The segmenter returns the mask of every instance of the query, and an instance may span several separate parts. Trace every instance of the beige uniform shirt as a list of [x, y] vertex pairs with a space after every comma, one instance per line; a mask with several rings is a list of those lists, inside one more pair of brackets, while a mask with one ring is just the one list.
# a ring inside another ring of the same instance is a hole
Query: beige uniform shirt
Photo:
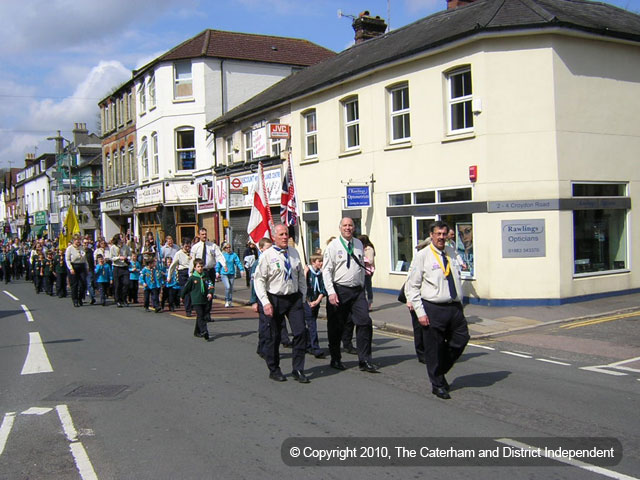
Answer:
[[[449, 285], [442, 269], [441, 251], [433, 245], [429, 245], [416, 253], [411, 264], [405, 287], [405, 293], [407, 301], [411, 302], [418, 317], [427, 315], [422, 304], [422, 299], [435, 303], [449, 303], [453, 301], [450, 295]], [[445, 246], [445, 250], [454, 280], [457, 295], [455, 301], [462, 301], [462, 288], [460, 276], [462, 260], [454, 249]]]
[[65, 259], [68, 270], [74, 269], [72, 264], [77, 264], [82, 263], [87, 264], [86, 255], [85, 251], [82, 247], [76, 248], [73, 244], [69, 244], [66, 249], [65, 254]]
[[173, 272], [176, 268], [180, 271], [181, 270], [190, 268], [192, 263], [192, 255], [188, 254], [182, 249], [174, 255], [171, 265], [168, 270], [167, 275], [167, 279], [171, 279]]
[[193, 261], [196, 259], [204, 259], [204, 254], [203, 252], [206, 244], [207, 254], [207, 260], [204, 266], [204, 269], [214, 269], [217, 262], [220, 262], [224, 270], [226, 267], [226, 260], [218, 245], [212, 242], [203, 242], [201, 241], [191, 246], [191, 251], [192, 261], [190, 267], [190, 274], [193, 269]]
[[[331, 241], [325, 250], [323, 257], [323, 267], [322, 271], [325, 287], [329, 295], [335, 294], [335, 284], [350, 287], [364, 286], [365, 270], [359, 266], [355, 260], [351, 258], [347, 269], [347, 259], [349, 255], [341, 241], [341, 236]], [[362, 243], [356, 237], [352, 238], [353, 248], [353, 254], [364, 267], [364, 256]], [[349, 243], [343, 237], [344, 244]]]
[[303, 265], [297, 252], [295, 249], [288, 247], [287, 250], [291, 267], [291, 278], [287, 280], [284, 263], [285, 261], [284, 251], [279, 251], [273, 246], [263, 252], [260, 258], [254, 274], [254, 286], [257, 297], [263, 306], [270, 303], [267, 293], [278, 295], [289, 295], [299, 291], [302, 295], [306, 299], [306, 292], [307, 288]]

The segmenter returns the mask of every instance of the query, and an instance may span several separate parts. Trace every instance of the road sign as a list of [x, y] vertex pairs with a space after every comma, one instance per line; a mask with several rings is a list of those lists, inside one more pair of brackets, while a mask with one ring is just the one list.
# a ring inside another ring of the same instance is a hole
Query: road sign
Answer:
[[239, 178], [235, 177], [231, 182], [231, 186], [236, 189], [238, 189], [242, 186], [242, 182]]

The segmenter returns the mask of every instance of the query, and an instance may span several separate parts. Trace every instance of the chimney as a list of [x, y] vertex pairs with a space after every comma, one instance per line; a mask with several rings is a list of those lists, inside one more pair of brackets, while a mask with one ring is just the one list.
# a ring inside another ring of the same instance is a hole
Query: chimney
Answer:
[[25, 168], [30, 166], [34, 164], [35, 162], [35, 154], [33, 153], [26, 153], [25, 158]]
[[365, 41], [379, 36], [385, 33], [387, 26], [384, 20], [378, 16], [372, 18], [369, 11], [364, 11], [358, 15], [358, 18], [354, 19], [352, 26], [355, 32], [355, 44], [359, 44]]
[[454, 9], [460, 7], [462, 7], [470, 4], [474, 2], [476, 0], [447, 0], [447, 9]]
[[74, 128], [72, 132], [73, 136], [73, 142], [76, 146], [85, 144], [90, 143], [88, 137], [88, 131], [86, 127], [86, 123], [74, 123]]

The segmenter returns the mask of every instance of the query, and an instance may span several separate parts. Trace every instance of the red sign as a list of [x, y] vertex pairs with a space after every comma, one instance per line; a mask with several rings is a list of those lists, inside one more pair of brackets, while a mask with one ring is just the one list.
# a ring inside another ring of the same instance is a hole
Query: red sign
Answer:
[[236, 189], [239, 189], [242, 185], [242, 181], [238, 178], [236, 176], [231, 182], [231, 186]]
[[290, 139], [290, 125], [284, 124], [269, 124], [269, 138], [274, 139]]

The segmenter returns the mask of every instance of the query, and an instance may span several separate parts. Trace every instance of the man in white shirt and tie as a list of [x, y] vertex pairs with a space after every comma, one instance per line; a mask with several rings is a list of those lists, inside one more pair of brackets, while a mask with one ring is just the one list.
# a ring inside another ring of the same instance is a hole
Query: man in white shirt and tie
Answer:
[[[193, 270], [193, 262], [198, 258], [204, 261], [203, 275], [208, 276], [212, 284], [215, 285], [216, 279], [220, 275], [216, 275], [215, 268], [217, 262], [220, 262], [224, 271], [228, 271], [225, 258], [217, 244], [208, 240], [207, 235], [207, 229], [202, 226], [199, 230], [199, 242], [192, 245], [191, 251], [192, 259], [191, 265], [189, 271], [189, 275]], [[209, 302], [205, 312], [205, 316], [210, 322], [211, 302]]]

